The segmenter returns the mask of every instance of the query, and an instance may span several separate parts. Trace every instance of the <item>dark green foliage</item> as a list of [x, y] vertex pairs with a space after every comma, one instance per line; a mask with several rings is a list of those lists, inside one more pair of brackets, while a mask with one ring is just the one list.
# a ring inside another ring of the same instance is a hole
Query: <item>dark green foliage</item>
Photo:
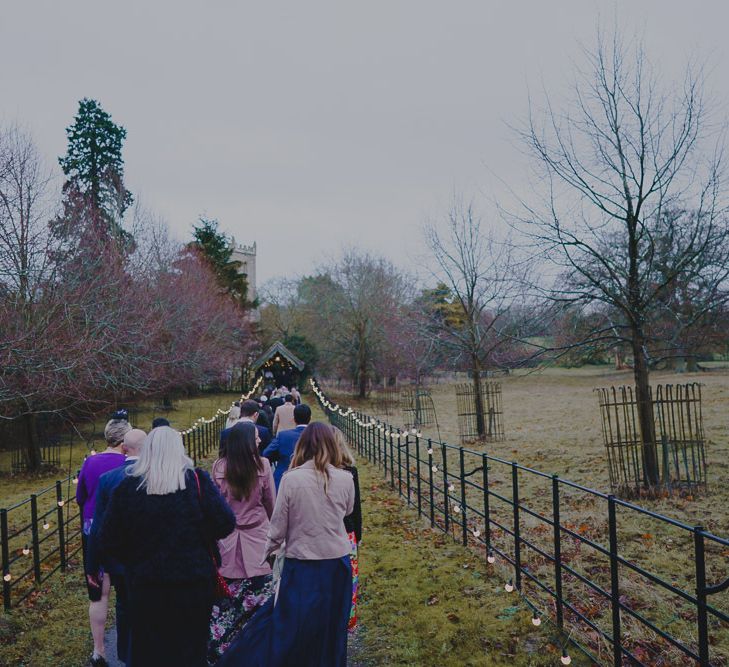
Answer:
[[296, 334], [292, 334], [284, 337], [282, 343], [306, 364], [301, 379], [302, 381], [309, 377], [317, 366], [319, 355], [316, 345], [304, 336]]
[[110, 232], [121, 237], [127, 235], [121, 228], [121, 219], [133, 200], [133, 195], [123, 186], [124, 164], [122, 156], [122, 148], [126, 135], [126, 130], [112, 121], [110, 114], [103, 110], [97, 101], [85, 98], [79, 102], [79, 110], [72, 125], [67, 128], [68, 144], [67, 154], [59, 162], [65, 176], [64, 193], [68, 196], [80, 196], [108, 225]]
[[240, 262], [232, 260], [233, 248], [231, 240], [227, 235], [218, 229], [219, 224], [217, 220], [201, 217], [197, 225], [193, 226], [193, 234], [194, 240], [191, 245], [199, 249], [210, 263], [222, 289], [244, 308], [255, 308], [258, 304], [248, 301], [248, 284], [246, 275], [239, 273]]

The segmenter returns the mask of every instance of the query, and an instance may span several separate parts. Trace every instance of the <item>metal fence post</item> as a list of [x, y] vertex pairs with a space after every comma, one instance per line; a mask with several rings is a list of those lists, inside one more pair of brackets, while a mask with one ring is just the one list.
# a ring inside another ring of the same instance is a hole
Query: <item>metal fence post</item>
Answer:
[[431, 527], [434, 527], [435, 523], [434, 491], [433, 452], [432, 446], [432, 441], [429, 437], [428, 442], [428, 463], [429, 485], [430, 518]]
[[[398, 495], [401, 496], [403, 495], [402, 486], [402, 448], [398, 440], [397, 450], [398, 472]], [[390, 442], [392, 448], [394, 445], [394, 439], [392, 435], [389, 436]], [[408, 437], [406, 434], [406, 443]]]
[[421, 456], [420, 437], [416, 437], [416, 442], [416, 481], [417, 505], [418, 512], [418, 516], [422, 516], [421, 478]]
[[449, 498], [447, 466], [447, 452], [445, 444], [441, 444], [442, 462], [444, 505], [444, 514], [445, 532], [450, 533], [450, 517]]
[[64, 525], [63, 494], [61, 481], [56, 481], [57, 514], [58, 528], [60, 563], [61, 570], [65, 571], [67, 566], [66, 553], [65, 524]]
[[694, 529], [694, 543], [696, 578], [697, 614], [698, 633], [699, 663], [702, 667], [709, 667], [709, 647], [707, 601], [706, 586], [705, 551], [703, 526], [696, 526]]
[[552, 477], [553, 527], [554, 551], [555, 585], [556, 621], [559, 631], [563, 633], [564, 625], [562, 585], [561, 544], [560, 505], [560, 500], [559, 477], [555, 473]]
[[621, 626], [619, 581], [619, 572], [616, 512], [616, 505], [614, 495], [608, 495], [609, 532], [611, 587], [612, 627], [613, 663], [615, 667], [621, 667], [622, 663]]
[[6, 575], [10, 574], [9, 569], [8, 521], [6, 509], [0, 509], [0, 541], [3, 579], [2, 583], [3, 589], [3, 602], [5, 611], [11, 610], [11, 587], [10, 582], [5, 579]]
[[513, 527], [515, 547], [514, 549], [515, 573], [515, 585], [517, 590], [521, 590], [521, 556], [520, 533], [519, 491], [518, 486], [518, 468], [516, 462], [512, 462], [512, 491], [513, 507], [514, 523]]
[[[409, 446], [410, 446], [409, 438], [406, 434], [405, 449], [406, 447], [406, 481], [407, 499], [408, 505], [412, 505], [411, 498], [411, 480], [410, 459], [411, 459]], [[417, 444], [418, 440], [418, 436], [416, 434], [415, 439]]]
[[462, 526], [462, 542], [465, 547], [468, 543], [467, 522], [466, 499], [465, 474], [465, 466], [464, 451], [463, 447], [459, 447], [460, 477], [461, 504]]
[[482, 454], [482, 474], [483, 496], [484, 528], [484, 537], [487, 549], [491, 550], [490, 508], [489, 486], [488, 473], [488, 458], [486, 454]]
[[41, 584], [40, 552], [38, 526], [38, 519], [37, 498], [37, 494], [31, 494], [31, 527], [32, 535], [33, 557], [33, 565], [34, 577], [36, 584]]

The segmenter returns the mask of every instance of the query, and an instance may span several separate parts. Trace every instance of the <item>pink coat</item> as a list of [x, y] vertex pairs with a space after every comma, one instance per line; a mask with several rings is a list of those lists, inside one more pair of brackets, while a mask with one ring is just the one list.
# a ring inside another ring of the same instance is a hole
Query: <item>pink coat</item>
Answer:
[[231, 579], [242, 579], [271, 574], [271, 568], [266, 564], [262, 564], [267, 535], [275, 503], [275, 487], [270, 462], [263, 457], [263, 471], [258, 474], [258, 482], [248, 499], [235, 500], [225, 480], [226, 459], [219, 459], [213, 465], [211, 475], [236, 517], [236, 528], [230, 535], [218, 542], [222, 560], [220, 572], [224, 577]]

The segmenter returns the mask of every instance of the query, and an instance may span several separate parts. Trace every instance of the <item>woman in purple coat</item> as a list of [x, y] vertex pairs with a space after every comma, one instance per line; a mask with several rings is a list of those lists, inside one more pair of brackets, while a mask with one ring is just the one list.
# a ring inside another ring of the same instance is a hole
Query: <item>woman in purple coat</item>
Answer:
[[217, 542], [223, 561], [219, 571], [228, 581], [233, 597], [216, 603], [213, 609], [208, 657], [209, 664], [214, 664], [255, 611], [268, 599], [272, 591], [272, 575], [270, 566], [264, 562], [264, 554], [269, 526], [275, 503], [275, 487], [270, 462], [258, 454], [259, 435], [255, 425], [251, 422], [240, 422], [231, 429], [227, 441], [226, 456], [216, 461], [212, 468], [212, 478], [236, 516], [236, 529], [228, 536]]

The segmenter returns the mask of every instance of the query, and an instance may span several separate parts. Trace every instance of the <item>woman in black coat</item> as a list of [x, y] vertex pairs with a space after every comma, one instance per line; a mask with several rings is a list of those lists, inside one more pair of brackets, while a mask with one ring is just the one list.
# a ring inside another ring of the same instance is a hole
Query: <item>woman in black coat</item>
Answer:
[[204, 667], [206, 663], [206, 650], [219, 558], [215, 541], [230, 534], [235, 526], [235, 517], [206, 472], [195, 468], [185, 453], [181, 435], [171, 427], [163, 426], [152, 430], [145, 440], [139, 460], [129, 468], [127, 478], [115, 489], [99, 531], [99, 539], [104, 551], [123, 564], [130, 580], [131, 666], [136, 667], [158, 666]]

